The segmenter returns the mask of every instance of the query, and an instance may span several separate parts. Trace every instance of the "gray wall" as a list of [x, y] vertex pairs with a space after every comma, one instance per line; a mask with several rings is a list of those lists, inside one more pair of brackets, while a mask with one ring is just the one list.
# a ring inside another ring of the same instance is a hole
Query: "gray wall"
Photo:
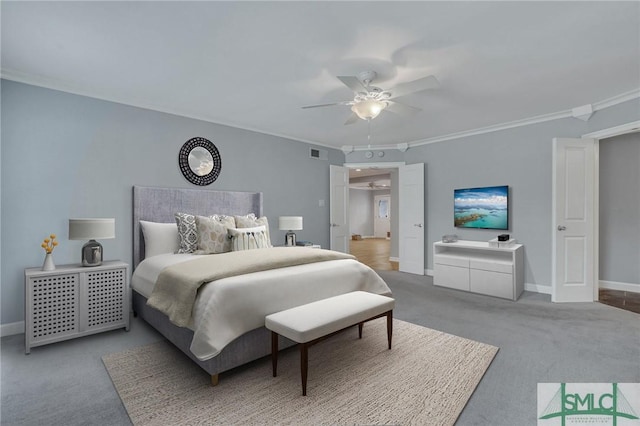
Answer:
[[[350, 234], [358, 234], [364, 237], [374, 235], [374, 206], [375, 196], [380, 195], [391, 195], [391, 190], [365, 190], [350, 188], [349, 193], [349, 206]], [[393, 210], [391, 210], [391, 216], [395, 215]]]
[[425, 237], [425, 266], [432, 270], [432, 244], [446, 234], [455, 233], [462, 239], [487, 241], [503, 231], [461, 229], [453, 227], [453, 189], [458, 188], [506, 184], [510, 186], [510, 234], [525, 246], [525, 283], [549, 287], [551, 283], [552, 220], [551, 215], [552, 171], [552, 139], [556, 137], [581, 137], [588, 133], [640, 120], [640, 111], [637, 98], [596, 112], [587, 123], [572, 117], [414, 147], [405, 152], [402, 160], [387, 154], [381, 161], [377, 158], [366, 159], [364, 151], [356, 151], [345, 156], [348, 163], [404, 161], [408, 164], [425, 163], [425, 222], [427, 226]]
[[350, 188], [349, 193], [349, 227], [351, 235], [358, 234], [362, 236], [372, 236], [374, 231], [373, 216], [373, 191]]
[[599, 152], [600, 167], [599, 230], [600, 241], [599, 254], [599, 280], [638, 285], [640, 290], [640, 133], [632, 133], [600, 141]]
[[[277, 230], [277, 216], [282, 215], [303, 215], [305, 229], [297, 234], [299, 238], [329, 247], [328, 164], [344, 164], [345, 158], [341, 151], [329, 149], [329, 162], [308, 159], [308, 144], [234, 128], [2, 80], [1, 187], [1, 311], [0, 322], [5, 324], [23, 320], [23, 268], [42, 265], [44, 254], [40, 246], [43, 237], [55, 231], [60, 237], [60, 246], [53, 252], [57, 264], [77, 263], [82, 242], [66, 240], [68, 217], [116, 217], [116, 239], [102, 241], [107, 259], [131, 260], [131, 185], [195, 188], [182, 177], [177, 165], [177, 154], [182, 144], [191, 137], [200, 136], [213, 140], [222, 155], [222, 172], [218, 180], [206, 188], [220, 190], [262, 191], [274, 241], [284, 240], [284, 232]], [[510, 234], [525, 245], [526, 283], [548, 286], [551, 282], [551, 143], [553, 137], [579, 137], [590, 132], [640, 120], [640, 109], [635, 99], [597, 112], [588, 122], [569, 118], [415, 147], [403, 153], [389, 149], [381, 162], [425, 163], [425, 264], [432, 269], [432, 243], [447, 233], [457, 233], [461, 238], [485, 241], [497, 235], [495, 231], [455, 229], [452, 223], [453, 188], [503, 184], [511, 186]], [[371, 163], [380, 158], [366, 159], [362, 150], [345, 156], [348, 163]], [[325, 200], [325, 207], [319, 207], [319, 200]]]
[[[309, 144], [215, 124], [2, 80], [1, 85], [2, 121], [1, 172], [1, 324], [23, 321], [23, 268], [42, 265], [44, 252], [40, 245], [43, 238], [51, 233], [58, 233], [60, 244], [54, 251], [55, 263], [62, 264], [79, 262], [82, 242], [67, 240], [67, 222], [69, 217], [114, 217], [116, 221], [116, 239], [102, 241], [106, 259], [120, 259], [131, 262], [132, 229], [131, 214], [133, 185], [199, 188], [184, 179], [177, 165], [178, 152], [183, 143], [195, 136], [205, 137], [216, 145], [222, 157], [222, 171], [217, 181], [202, 189], [245, 191], [262, 191], [264, 195], [264, 213], [269, 219], [273, 243], [284, 241], [284, 232], [277, 229], [278, 215], [302, 215], [305, 229], [296, 233], [301, 240], [308, 240], [329, 247], [329, 164], [344, 164], [344, 154], [339, 150], [328, 149], [329, 161], [309, 159]], [[319, 207], [319, 200], [325, 200], [325, 207]]]

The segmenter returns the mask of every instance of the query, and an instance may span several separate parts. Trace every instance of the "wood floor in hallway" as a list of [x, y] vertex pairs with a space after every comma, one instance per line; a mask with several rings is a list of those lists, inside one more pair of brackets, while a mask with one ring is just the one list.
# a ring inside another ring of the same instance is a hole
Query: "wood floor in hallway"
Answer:
[[389, 261], [390, 253], [390, 240], [382, 238], [368, 238], [360, 240], [350, 240], [350, 253], [354, 255], [361, 262], [375, 270], [398, 270], [398, 263]]
[[599, 302], [622, 309], [640, 314], [640, 293], [621, 291], [601, 288], [599, 291]]

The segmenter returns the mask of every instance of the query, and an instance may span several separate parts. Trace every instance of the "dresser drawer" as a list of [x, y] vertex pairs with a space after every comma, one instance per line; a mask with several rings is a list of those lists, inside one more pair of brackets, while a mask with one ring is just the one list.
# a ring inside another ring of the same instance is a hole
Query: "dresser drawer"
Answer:
[[472, 259], [470, 262], [470, 268], [474, 269], [511, 274], [513, 273], [513, 265], [504, 263]]
[[434, 255], [434, 264], [447, 265], [452, 266], [463, 267], [468, 268], [470, 263], [468, 258], [458, 256], [454, 256], [442, 254]]
[[470, 290], [469, 281], [469, 267], [461, 267], [437, 264], [434, 265], [434, 285], [468, 291]]
[[513, 275], [497, 272], [486, 271], [475, 269], [470, 269], [470, 291], [477, 293], [514, 300], [514, 292]]

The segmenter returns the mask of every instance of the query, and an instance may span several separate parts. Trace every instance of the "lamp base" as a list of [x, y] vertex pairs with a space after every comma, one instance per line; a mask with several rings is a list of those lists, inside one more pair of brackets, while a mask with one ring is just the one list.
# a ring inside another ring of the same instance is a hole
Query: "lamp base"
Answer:
[[285, 236], [285, 246], [295, 246], [296, 244], [296, 235], [294, 232], [290, 231], [288, 231]]
[[92, 267], [102, 265], [103, 253], [102, 245], [96, 241], [92, 239], [82, 246], [82, 266], [88, 267]]

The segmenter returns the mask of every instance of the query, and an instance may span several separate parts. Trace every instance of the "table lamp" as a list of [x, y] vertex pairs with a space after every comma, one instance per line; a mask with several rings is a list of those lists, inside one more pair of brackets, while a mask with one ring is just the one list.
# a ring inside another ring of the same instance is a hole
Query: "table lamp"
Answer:
[[299, 216], [279, 216], [279, 229], [288, 231], [285, 236], [285, 246], [296, 246], [296, 236], [293, 230], [303, 230], [303, 218]]
[[115, 238], [115, 218], [77, 218], [75, 219], [69, 219], [69, 240], [90, 240], [82, 246], [82, 265], [87, 267], [98, 266], [102, 264], [103, 256], [103, 252], [102, 245], [95, 240], [98, 239], [110, 239]]

